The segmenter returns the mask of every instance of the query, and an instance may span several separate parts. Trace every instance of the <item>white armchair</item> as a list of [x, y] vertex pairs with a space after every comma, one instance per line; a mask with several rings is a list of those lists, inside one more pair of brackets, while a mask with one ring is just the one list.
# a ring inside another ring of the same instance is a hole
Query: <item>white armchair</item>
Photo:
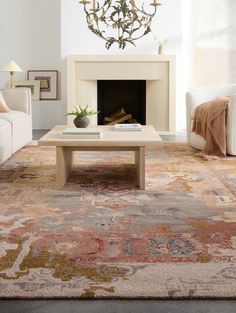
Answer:
[[232, 96], [228, 106], [227, 125], [227, 154], [232, 155], [236, 155], [236, 84], [230, 84], [226, 85], [193, 89], [187, 92], [186, 97], [186, 103], [187, 135], [187, 140], [189, 144], [193, 147], [197, 149], [202, 150], [205, 144], [205, 140], [200, 136], [196, 134], [191, 131], [193, 122], [194, 114], [196, 107], [203, 103], [211, 100], [219, 96]]
[[0, 164], [10, 157], [14, 153], [25, 145], [32, 141], [32, 126], [31, 103], [31, 93], [29, 89], [18, 88], [10, 89], [1, 90], [7, 104], [11, 111], [4, 113], [0, 113]]

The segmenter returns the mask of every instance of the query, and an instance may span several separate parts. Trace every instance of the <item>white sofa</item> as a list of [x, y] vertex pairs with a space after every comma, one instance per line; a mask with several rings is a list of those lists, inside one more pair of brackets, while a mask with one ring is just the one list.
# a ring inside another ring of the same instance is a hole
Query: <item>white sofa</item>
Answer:
[[225, 85], [211, 87], [207, 87], [195, 89], [188, 91], [186, 97], [186, 107], [187, 129], [187, 140], [189, 144], [193, 147], [197, 149], [202, 150], [205, 144], [205, 140], [201, 136], [197, 135], [191, 131], [193, 122], [194, 114], [196, 107], [203, 103], [213, 99], [218, 96], [232, 96], [228, 107], [227, 124], [227, 154], [232, 155], [236, 155], [236, 84], [229, 84]]
[[2, 93], [11, 112], [4, 113], [0, 113], [0, 164], [5, 161], [20, 148], [32, 141], [32, 126], [31, 103], [31, 93], [29, 89], [17, 88], [13, 89], [7, 89], [1, 90]]

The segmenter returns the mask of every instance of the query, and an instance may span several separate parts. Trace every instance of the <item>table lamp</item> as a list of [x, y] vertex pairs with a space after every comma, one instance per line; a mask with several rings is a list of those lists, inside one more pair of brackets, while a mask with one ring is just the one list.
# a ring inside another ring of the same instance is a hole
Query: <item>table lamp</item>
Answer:
[[22, 72], [22, 69], [14, 62], [16, 61], [12, 61], [8, 63], [2, 70], [4, 72], [9, 72], [10, 74], [11, 79], [10, 80], [10, 88], [13, 88], [13, 77], [15, 72]]

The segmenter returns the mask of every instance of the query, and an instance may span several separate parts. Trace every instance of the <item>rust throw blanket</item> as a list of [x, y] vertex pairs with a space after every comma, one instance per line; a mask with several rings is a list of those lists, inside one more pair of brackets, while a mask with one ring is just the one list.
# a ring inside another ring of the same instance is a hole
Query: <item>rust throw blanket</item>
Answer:
[[193, 124], [192, 131], [201, 136], [207, 141], [202, 152], [208, 155], [226, 156], [226, 122], [227, 110], [230, 97], [223, 96], [225, 97], [218, 97], [208, 102], [204, 103], [197, 107], [195, 111]]

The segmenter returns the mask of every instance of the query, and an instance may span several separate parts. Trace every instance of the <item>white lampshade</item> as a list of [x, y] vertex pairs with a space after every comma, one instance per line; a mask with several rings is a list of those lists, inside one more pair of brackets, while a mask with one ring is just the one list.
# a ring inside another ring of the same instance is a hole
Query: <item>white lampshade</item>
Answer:
[[8, 63], [2, 70], [2, 71], [7, 72], [22, 72], [22, 69], [17, 65], [15, 61], [12, 61]]

